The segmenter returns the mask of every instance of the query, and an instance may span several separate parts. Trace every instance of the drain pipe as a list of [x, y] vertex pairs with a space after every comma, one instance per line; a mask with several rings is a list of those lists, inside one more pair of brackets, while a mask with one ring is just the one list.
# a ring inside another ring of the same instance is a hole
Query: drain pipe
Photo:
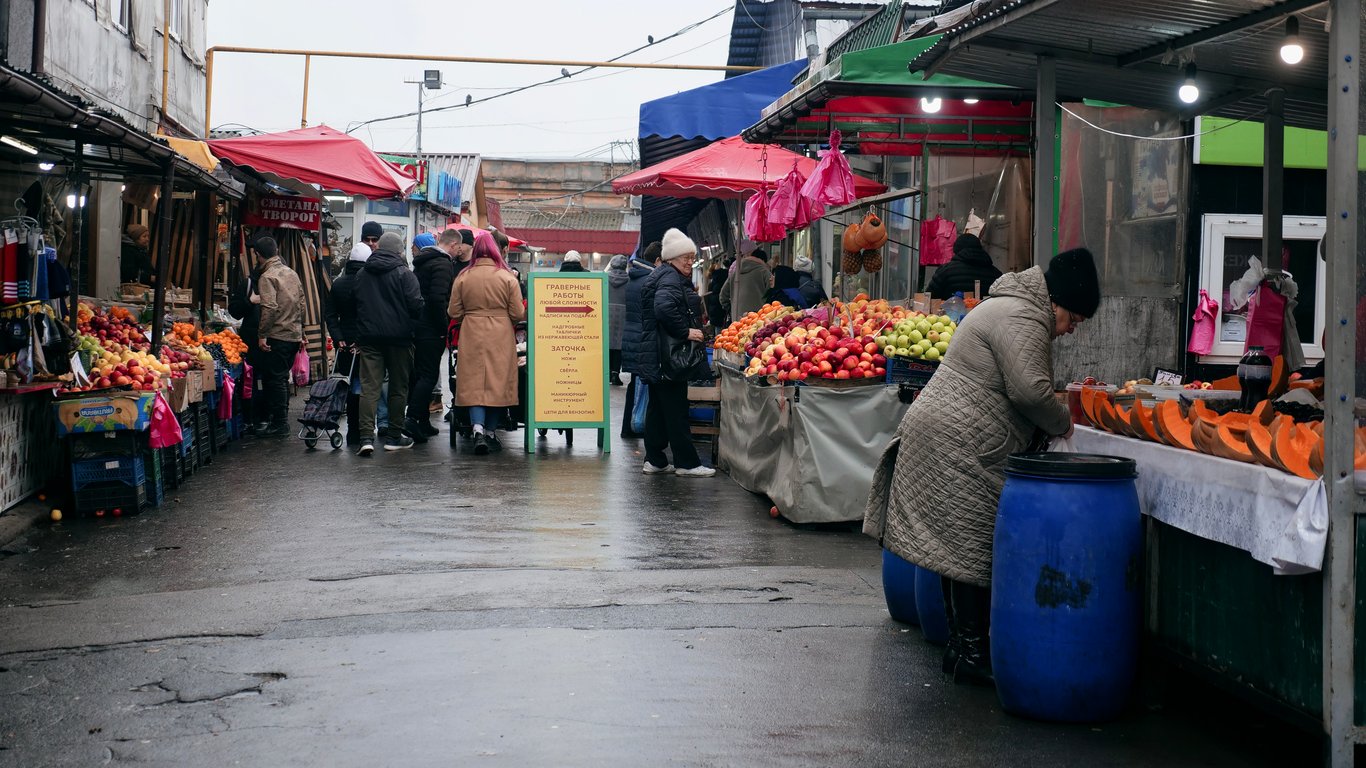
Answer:
[[171, 0], [164, 0], [163, 7], [163, 27], [162, 31], [163, 39], [162, 86], [161, 91], [160, 124], [165, 125], [168, 114], [168, 97], [170, 73], [169, 61], [170, 57], [170, 37], [172, 4]]
[[34, 12], [32, 36], [31, 72], [37, 75], [45, 75], [45, 52], [46, 34], [47, 4], [46, 0], [34, 0]]

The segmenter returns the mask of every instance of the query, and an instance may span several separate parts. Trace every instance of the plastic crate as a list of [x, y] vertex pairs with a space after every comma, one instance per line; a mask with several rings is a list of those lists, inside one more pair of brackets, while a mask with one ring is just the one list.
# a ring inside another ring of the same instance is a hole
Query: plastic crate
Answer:
[[918, 387], [925, 387], [940, 365], [939, 361], [931, 361], [894, 357], [888, 359], [887, 372], [887, 383], [892, 384], [907, 384]]
[[165, 496], [166, 484], [166, 474], [161, 451], [149, 449], [144, 453], [144, 462], [147, 469], [147, 478], [146, 482], [148, 501], [148, 506], [159, 507]]
[[130, 486], [116, 482], [110, 483], [97, 483], [75, 491], [74, 496], [74, 509], [77, 514], [93, 515], [102, 517], [107, 516], [134, 515], [147, 506], [147, 494], [145, 485]]
[[145, 444], [146, 433], [128, 430], [121, 430], [98, 433], [77, 433], [69, 435], [66, 439], [71, 451], [71, 458], [75, 460], [122, 456], [134, 456]]
[[212, 463], [213, 449], [213, 437], [210, 425], [211, 418], [207, 409], [202, 403], [197, 406], [195, 443], [199, 453], [199, 461], [200, 467]]
[[202, 403], [209, 413], [216, 414], [221, 394], [217, 391], [209, 391], [204, 394]]
[[229, 422], [216, 418], [211, 418], [211, 427], [213, 435], [213, 447], [216, 452], [220, 452], [227, 447], [229, 440]]
[[165, 482], [164, 486], [168, 488], [178, 488], [184, 483], [184, 473], [183, 462], [178, 445], [158, 450], [161, 455], [162, 467]]
[[120, 483], [126, 485], [142, 485], [146, 480], [146, 469], [144, 459], [139, 456], [110, 457], [73, 461], [72, 466], [73, 489], [79, 490], [92, 485], [110, 483]]

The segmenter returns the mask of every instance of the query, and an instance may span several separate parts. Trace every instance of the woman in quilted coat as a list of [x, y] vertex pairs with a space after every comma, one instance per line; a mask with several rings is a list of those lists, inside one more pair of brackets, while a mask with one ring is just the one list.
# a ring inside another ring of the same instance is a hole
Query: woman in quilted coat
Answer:
[[1051, 342], [1096, 313], [1100, 299], [1099, 282], [1091, 253], [1082, 248], [1055, 255], [1046, 272], [1039, 267], [1003, 276], [992, 286], [991, 298], [972, 310], [957, 328], [949, 353], [925, 389], [907, 411], [876, 472], [863, 528], [898, 556], [942, 576], [951, 631], [943, 667], [958, 682], [990, 684], [989, 617], [993, 538], [997, 508], [1005, 477], [1006, 456], [1025, 449], [1038, 431], [1049, 436], [1071, 436], [1070, 412], [1054, 395]]

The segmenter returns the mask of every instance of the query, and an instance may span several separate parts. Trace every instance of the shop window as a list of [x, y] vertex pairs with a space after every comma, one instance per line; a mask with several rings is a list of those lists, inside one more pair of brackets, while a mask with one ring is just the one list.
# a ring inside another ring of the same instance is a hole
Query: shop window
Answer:
[[[1262, 260], [1263, 217], [1256, 215], [1209, 214], [1203, 217], [1201, 252], [1200, 286], [1220, 305], [1215, 344], [1203, 363], [1233, 363], [1242, 355], [1246, 336], [1246, 305], [1232, 293], [1240, 289], [1251, 259]], [[1294, 278], [1298, 289], [1297, 304], [1294, 313], [1298, 333], [1306, 359], [1315, 362], [1323, 357], [1322, 337], [1324, 329], [1326, 265], [1319, 257], [1319, 242], [1325, 236], [1326, 220], [1322, 217], [1284, 217], [1284, 270]]]
[[409, 204], [407, 200], [391, 199], [386, 199], [382, 200], [368, 200], [367, 212], [372, 215], [376, 215], [400, 217], [407, 217], [409, 214]]
[[128, 32], [131, 26], [132, 16], [132, 4], [133, 0], [112, 0], [111, 14], [115, 25], [118, 29], [126, 33]]

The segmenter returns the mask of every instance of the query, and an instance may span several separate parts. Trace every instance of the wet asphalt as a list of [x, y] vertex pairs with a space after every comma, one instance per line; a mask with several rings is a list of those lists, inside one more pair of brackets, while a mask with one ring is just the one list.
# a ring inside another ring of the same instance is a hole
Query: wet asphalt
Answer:
[[879, 549], [853, 525], [802, 527], [768, 517], [769, 503], [728, 480], [641, 475], [641, 444], [613, 438], [613, 453], [603, 457], [587, 431], [571, 447], [553, 430], [531, 457], [520, 451], [522, 432], [507, 433], [503, 453], [485, 457], [451, 449], [443, 435], [411, 450], [362, 459], [346, 451], [309, 451], [296, 439], [234, 443], [157, 509], [132, 518], [44, 523], [0, 551], [0, 766], [78, 765], [445, 766], [1277, 766], [1317, 764], [1316, 741], [1205, 687], [1144, 677], [1154, 691], [1118, 722], [1094, 726], [1043, 724], [1003, 714], [991, 690], [955, 686], [938, 671], [939, 651], [887, 615], [881, 589]]

